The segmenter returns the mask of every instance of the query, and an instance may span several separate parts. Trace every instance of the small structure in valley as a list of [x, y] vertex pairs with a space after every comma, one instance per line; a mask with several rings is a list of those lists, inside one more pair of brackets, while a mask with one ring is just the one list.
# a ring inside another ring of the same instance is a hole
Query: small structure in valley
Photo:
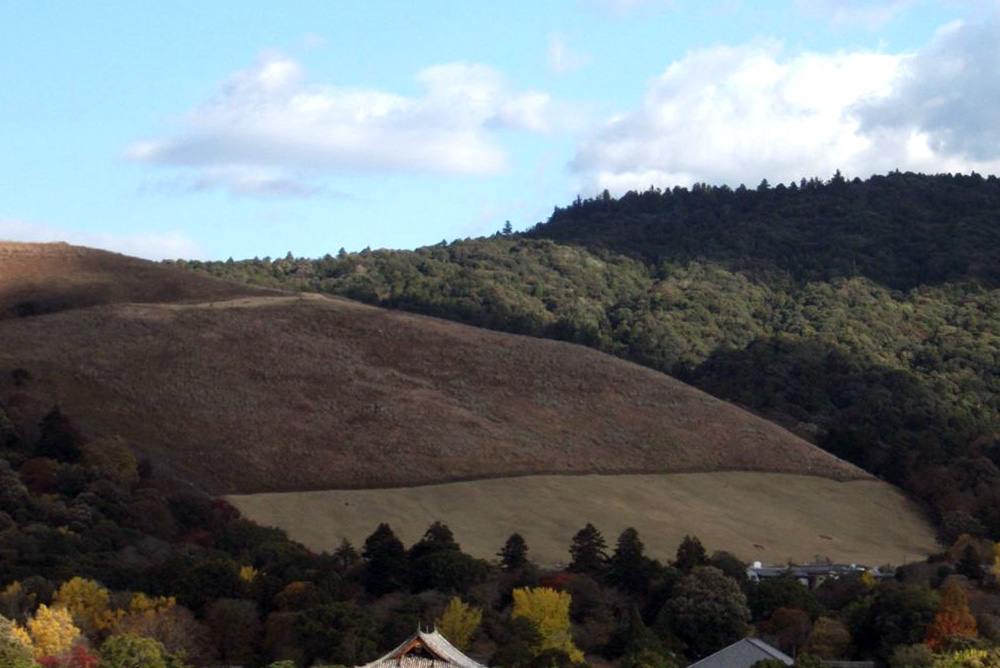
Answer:
[[487, 668], [481, 664], [466, 656], [435, 629], [429, 633], [420, 630], [397, 647], [383, 656], [361, 667], [362, 668]]
[[687, 668], [749, 668], [759, 661], [768, 659], [777, 660], [788, 666], [794, 665], [794, 659], [768, 644], [757, 638], [744, 638], [692, 664]]

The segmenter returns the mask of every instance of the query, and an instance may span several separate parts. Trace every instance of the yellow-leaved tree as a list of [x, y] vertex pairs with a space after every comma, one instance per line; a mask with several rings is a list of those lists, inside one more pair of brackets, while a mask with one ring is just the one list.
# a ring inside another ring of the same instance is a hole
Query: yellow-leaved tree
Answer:
[[176, 597], [152, 597], [140, 592], [134, 593], [129, 603], [129, 615], [143, 615], [152, 616], [172, 610], [176, 605]]
[[31, 636], [36, 657], [51, 656], [57, 656], [69, 650], [80, 635], [80, 630], [73, 622], [72, 615], [65, 607], [57, 606], [51, 607], [41, 604], [35, 614], [27, 623], [28, 630]]
[[573, 662], [582, 662], [585, 655], [573, 644], [569, 613], [571, 598], [569, 593], [543, 587], [521, 588], [513, 590], [514, 609], [512, 614], [514, 618], [524, 617], [533, 623], [541, 637], [541, 642], [534, 650], [536, 655], [546, 650], [554, 649], [565, 652]]
[[453, 597], [440, 618], [436, 620], [436, 629], [457, 648], [464, 651], [468, 648], [470, 642], [481, 622], [482, 614], [481, 609], [472, 607], [465, 603], [458, 597]]
[[66, 608], [72, 616], [74, 622], [85, 635], [92, 639], [96, 639], [113, 628], [117, 618], [110, 608], [110, 592], [96, 581], [75, 576], [61, 586], [54, 598], [54, 605]]

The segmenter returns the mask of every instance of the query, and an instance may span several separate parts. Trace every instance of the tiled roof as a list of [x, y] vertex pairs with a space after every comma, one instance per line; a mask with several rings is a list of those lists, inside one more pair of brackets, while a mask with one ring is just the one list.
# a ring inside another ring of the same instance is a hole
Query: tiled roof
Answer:
[[[382, 657], [366, 665], [362, 668], [487, 668], [466, 656], [439, 633], [435, 630], [431, 632], [419, 631], [397, 647]], [[410, 655], [410, 652], [422, 647], [427, 654], [432, 654], [434, 658]]]
[[730, 645], [689, 666], [688, 668], [748, 668], [758, 661], [765, 659], [776, 659], [790, 666], [794, 664], [793, 659], [770, 645], [756, 638], [746, 638]]

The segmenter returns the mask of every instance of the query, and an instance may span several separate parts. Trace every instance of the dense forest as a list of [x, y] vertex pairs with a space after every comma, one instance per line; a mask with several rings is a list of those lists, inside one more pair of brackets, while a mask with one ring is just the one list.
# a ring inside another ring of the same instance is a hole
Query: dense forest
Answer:
[[701, 185], [577, 200], [524, 233], [444, 243], [411, 251], [369, 250], [314, 259], [292, 258], [176, 263], [214, 276], [268, 286], [328, 293], [500, 330], [580, 343], [671, 374], [713, 394], [749, 408], [907, 490], [925, 504], [948, 542], [963, 533], [1000, 539], [1000, 268], [1000, 179], [973, 174], [929, 176], [898, 172], [861, 181], [840, 177], [748, 189]]
[[[473, 657], [498, 668], [584, 668], [588, 665], [625, 668], [677, 668], [754, 632], [796, 658], [800, 668], [819, 668], [821, 659], [874, 658], [894, 668], [980, 668], [1000, 661], [1000, 585], [989, 569], [996, 559], [997, 545], [965, 535], [932, 562], [908, 565], [886, 579], [861, 571], [829, 580], [812, 591], [790, 575], [755, 582], [748, 579], [746, 565], [725, 551], [710, 552], [694, 537], [685, 538], [668, 564], [647, 557], [639, 533], [626, 528], [611, 545], [595, 525], [583, 525], [567, 548], [570, 558], [566, 570], [541, 570], [531, 562], [531, 547], [515, 532], [489, 562], [466, 555], [448, 526], [434, 522], [414, 545], [404, 546], [389, 525], [376, 526], [360, 547], [345, 542], [332, 554], [313, 554], [277, 530], [247, 522], [225, 500], [208, 498], [158, 476], [150, 462], [136, 460], [128, 443], [115, 439], [92, 440], [78, 430], [70, 417], [54, 407], [37, 426], [24, 423], [15, 398], [0, 407], [0, 662], [4, 668], [178, 668], [212, 666], [291, 668], [326, 665], [355, 666], [374, 659], [411, 635], [418, 625], [435, 627]], [[13, 369], [20, 379], [31, 378], [30, 369]]]

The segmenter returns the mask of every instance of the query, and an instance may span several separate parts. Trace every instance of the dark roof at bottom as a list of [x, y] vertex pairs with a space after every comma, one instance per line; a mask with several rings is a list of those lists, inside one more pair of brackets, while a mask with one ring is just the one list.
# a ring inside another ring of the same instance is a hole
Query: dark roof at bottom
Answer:
[[749, 668], [758, 661], [766, 659], [776, 659], [789, 666], [794, 665], [794, 659], [759, 639], [755, 638], [744, 638], [692, 664], [687, 668]]

